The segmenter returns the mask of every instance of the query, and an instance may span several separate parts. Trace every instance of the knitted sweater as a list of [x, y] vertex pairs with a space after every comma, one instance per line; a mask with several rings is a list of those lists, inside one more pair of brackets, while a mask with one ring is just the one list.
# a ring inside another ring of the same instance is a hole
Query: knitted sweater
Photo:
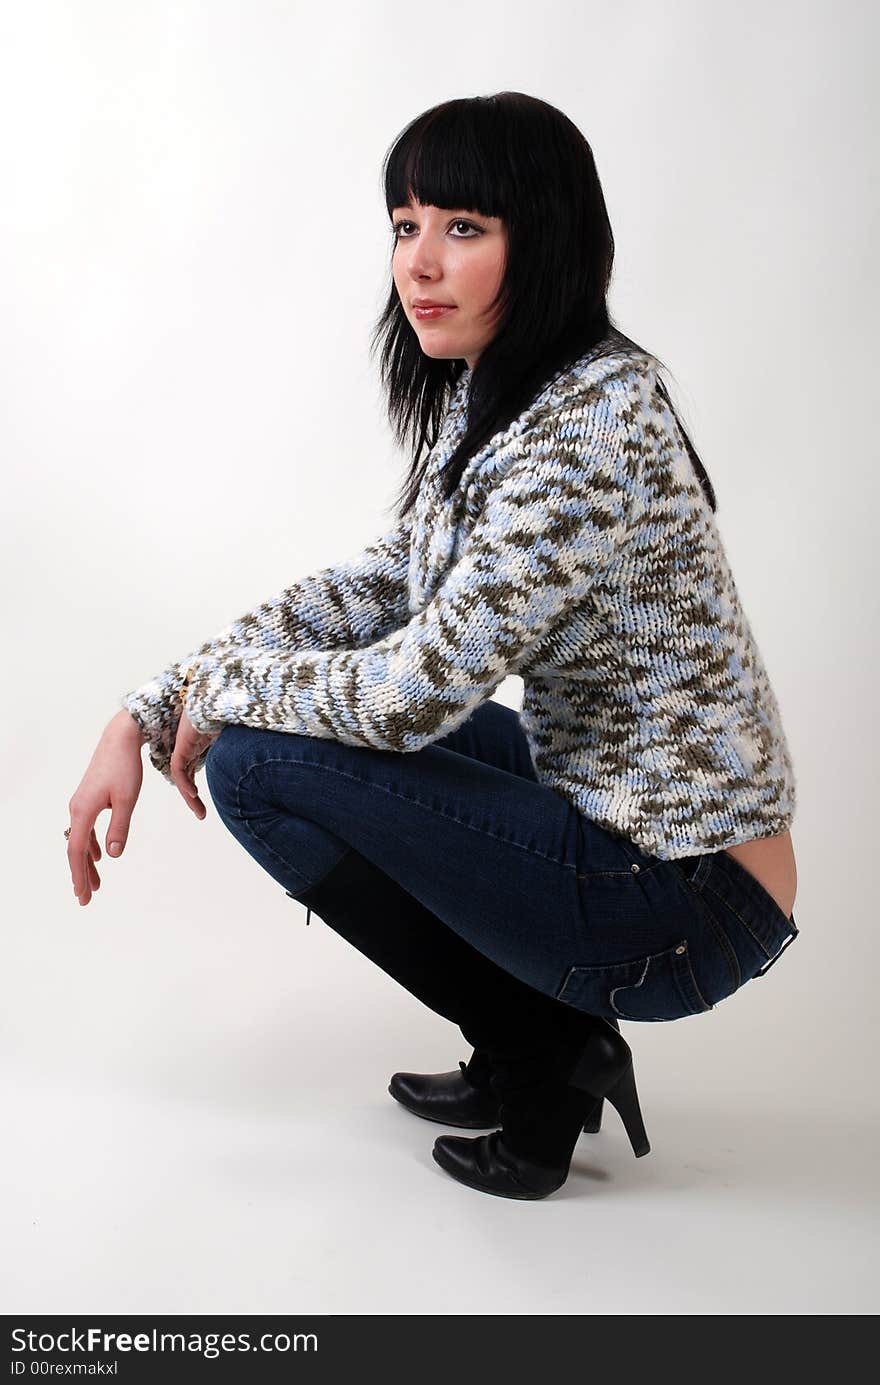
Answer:
[[796, 811], [794, 771], [775, 696], [739, 596], [718, 529], [672, 411], [657, 389], [657, 359], [619, 344], [614, 335], [557, 375], [515, 420], [471, 456], [453, 496], [443, 499], [439, 472], [465, 429], [470, 367], [457, 380], [413, 511], [356, 557], [300, 579], [121, 699], [145, 734], [152, 763], [168, 780], [184, 675], [191, 672], [184, 705], [192, 725], [208, 733], [234, 723], [410, 754], [452, 732], [512, 673], [524, 680], [520, 719], [538, 778], [592, 820], [663, 860], [701, 853], [787, 830]]

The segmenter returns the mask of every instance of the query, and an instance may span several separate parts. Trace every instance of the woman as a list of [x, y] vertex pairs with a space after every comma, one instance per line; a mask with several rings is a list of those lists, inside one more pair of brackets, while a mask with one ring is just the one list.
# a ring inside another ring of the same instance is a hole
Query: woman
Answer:
[[[236, 839], [274, 879], [431, 1008], [455, 1022], [475, 1051], [459, 1073], [394, 1075], [391, 1093], [418, 1115], [465, 1127], [497, 1125], [488, 1135], [437, 1138], [433, 1156], [455, 1179], [486, 1192], [521, 1199], [541, 1198], [564, 1184], [579, 1131], [597, 1128], [604, 1096], [619, 1110], [637, 1156], [649, 1150], [620, 1019], [664, 1022], [707, 1011], [773, 963], [797, 930], [793, 920], [795, 779], [775, 697], [741, 603], [714, 520], [715, 492], [659, 381], [659, 361], [612, 325], [606, 303], [614, 243], [590, 146], [556, 108], [518, 93], [450, 101], [417, 117], [395, 142], [385, 162], [385, 191], [393, 238], [393, 289], [377, 330], [392, 423], [417, 445], [394, 527], [357, 557], [298, 581], [126, 696], [71, 803], [69, 852], [76, 893], [85, 904], [98, 883], [96, 812], [112, 807], [108, 840], [124, 843], [141, 780], [140, 746], [200, 818], [206, 815], [194, 779], [202, 765], [218, 813]], [[490, 699], [510, 673], [524, 679], [521, 714]]]

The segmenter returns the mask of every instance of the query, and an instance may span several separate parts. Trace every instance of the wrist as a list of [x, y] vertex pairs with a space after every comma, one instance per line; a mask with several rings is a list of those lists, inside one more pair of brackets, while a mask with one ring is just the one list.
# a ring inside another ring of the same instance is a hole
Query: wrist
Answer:
[[107, 731], [120, 736], [135, 743], [139, 747], [146, 743], [147, 738], [136, 718], [125, 708], [121, 708], [109, 722]]

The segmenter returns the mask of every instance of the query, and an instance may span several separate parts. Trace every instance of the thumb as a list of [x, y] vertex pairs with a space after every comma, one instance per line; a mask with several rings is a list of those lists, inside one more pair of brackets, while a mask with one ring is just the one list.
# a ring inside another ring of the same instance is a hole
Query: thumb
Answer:
[[121, 855], [127, 840], [128, 832], [128, 821], [119, 814], [114, 812], [111, 816], [106, 838], [107, 851], [110, 856], [117, 857]]

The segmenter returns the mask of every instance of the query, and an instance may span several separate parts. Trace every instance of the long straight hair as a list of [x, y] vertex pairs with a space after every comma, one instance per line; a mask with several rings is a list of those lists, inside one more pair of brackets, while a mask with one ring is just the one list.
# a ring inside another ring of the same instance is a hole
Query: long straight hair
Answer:
[[[493, 95], [454, 99], [430, 108], [407, 125], [386, 153], [382, 173], [387, 214], [413, 199], [425, 205], [469, 210], [505, 220], [508, 253], [499, 290], [487, 312], [498, 311], [496, 332], [475, 363], [467, 403], [467, 428], [442, 473], [446, 498], [455, 490], [470, 456], [520, 414], [547, 383], [612, 332], [615, 352], [622, 345], [644, 350], [611, 320], [606, 303], [614, 256], [614, 238], [591, 147], [576, 125], [556, 107], [521, 92], [505, 91]], [[380, 366], [390, 424], [400, 446], [413, 449], [411, 463], [397, 502], [399, 520], [414, 506], [430, 451], [437, 439], [450, 394], [467, 364], [463, 359], [435, 359], [425, 354], [406, 314], [393, 279], [388, 299], [373, 331], [371, 353], [381, 347]], [[717, 509], [717, 498], [710, 480], [658, 376], [658, 388], [676, 420], [712, 511]]]

